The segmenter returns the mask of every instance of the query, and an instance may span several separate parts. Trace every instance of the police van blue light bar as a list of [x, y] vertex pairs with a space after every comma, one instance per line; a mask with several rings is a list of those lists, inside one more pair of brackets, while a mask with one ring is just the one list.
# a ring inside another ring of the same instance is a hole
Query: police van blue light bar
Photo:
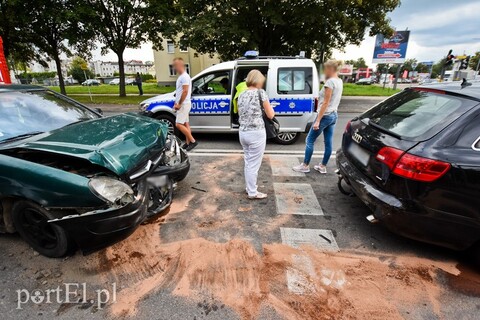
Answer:
[[255, 50], [251, 50], [247, 51], [244, 55], [244, 57], [249, 59], [253, 58], [257, 58], [259, 56], [259, 52]]

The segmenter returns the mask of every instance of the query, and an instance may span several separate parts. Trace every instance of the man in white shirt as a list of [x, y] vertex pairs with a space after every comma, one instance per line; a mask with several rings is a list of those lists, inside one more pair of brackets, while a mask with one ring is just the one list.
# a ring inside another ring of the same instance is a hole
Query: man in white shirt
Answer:
[[176, 110], [176, 128], [184, 134], [186, 141], [182, 147], [186, 150], [189, 151], [196, 147], [199, 143], [193, 138], [189, 122], [189, 115], [191, 108], [191, 97], [192, 85], [190, 76], [186, 71], [184, 60], [181, 58], [175, 58], [173, 61], [173, 66], [176, 72], [179, 76], [176, 82], [176, 89], [174, 109]]

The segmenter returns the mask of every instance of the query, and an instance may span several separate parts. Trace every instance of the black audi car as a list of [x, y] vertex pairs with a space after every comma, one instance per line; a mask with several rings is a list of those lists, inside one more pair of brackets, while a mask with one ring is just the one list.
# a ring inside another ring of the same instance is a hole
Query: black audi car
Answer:
[[[357, 195], [374, 213], [366, 218], [372, 222], [381, 222], [394, 232], [410, 238], [458, 250], [480, 248], [480, 82], [465, 82], [437, 84], [432, 86], [409, 88], [380, 103], [348, 123], [343, 136], [342, 147], [337, 153], [337, 161], [340, 189]], [[480, 259], [480, 249], [476, 254]]]

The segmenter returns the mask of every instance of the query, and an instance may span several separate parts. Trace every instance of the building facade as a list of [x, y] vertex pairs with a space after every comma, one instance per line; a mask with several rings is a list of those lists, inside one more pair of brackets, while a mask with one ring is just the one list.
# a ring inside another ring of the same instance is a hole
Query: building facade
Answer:
[[[91, 67], [97, 77], [113, 77], [114, 75], [119, 73], [119, 67], [118, 62], [108, 61], [102, 61], [98, 60], [91, 63]], [[142, 74], [148, 74], [153, 65], [153, 62], [149, 61], [144, 62], [140, 60], [130, 60], [125, 62], [124, 66], [125, 74], [135, 74], [138, 72]]]
[[181, 57], [185, 62], [187, 70], [190, 76], [194, 76], [203, 70], [211, 66], [221, 62], [217, 55], [211, 56], [207, 54], [199, 54], [193, 49], [176, 45], [172, 40], [164, 39], [163, 44], [164, 50], [160, 51], [154, 50], [154, 58], [155, 72], [157, 83], [161, 85], [174, 85], [176, 81], [177, 77], [173, 68], [172, 62], [175, 57]]

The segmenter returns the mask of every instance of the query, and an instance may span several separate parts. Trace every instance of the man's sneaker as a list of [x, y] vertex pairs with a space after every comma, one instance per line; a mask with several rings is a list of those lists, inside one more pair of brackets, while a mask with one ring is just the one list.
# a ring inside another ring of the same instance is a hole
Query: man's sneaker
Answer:
[[187, 146], [185, 150], [187, 151], [191, 151], [192, 150], [196, 147], [198, 146], [198, 142], [196, 141], [192, 143], [191, 143]]
[[309, 166], [302, 163], [302, 164], [292, 167], [292, 170], [297, 172], [308, 173], [310, 172], [310, 168]]
[[327, 173], [326, 166], [322, 165], [323, 164], [319, 164], [314, 166], [314, 170], [315, 170], [322, 174], [326, 174]]
[[248, 199], [253, 200], [258, 200], [267, 198], [267, 194], [259, 192], [256, 192], [258, 193], [254, 196], [248, 196]]

